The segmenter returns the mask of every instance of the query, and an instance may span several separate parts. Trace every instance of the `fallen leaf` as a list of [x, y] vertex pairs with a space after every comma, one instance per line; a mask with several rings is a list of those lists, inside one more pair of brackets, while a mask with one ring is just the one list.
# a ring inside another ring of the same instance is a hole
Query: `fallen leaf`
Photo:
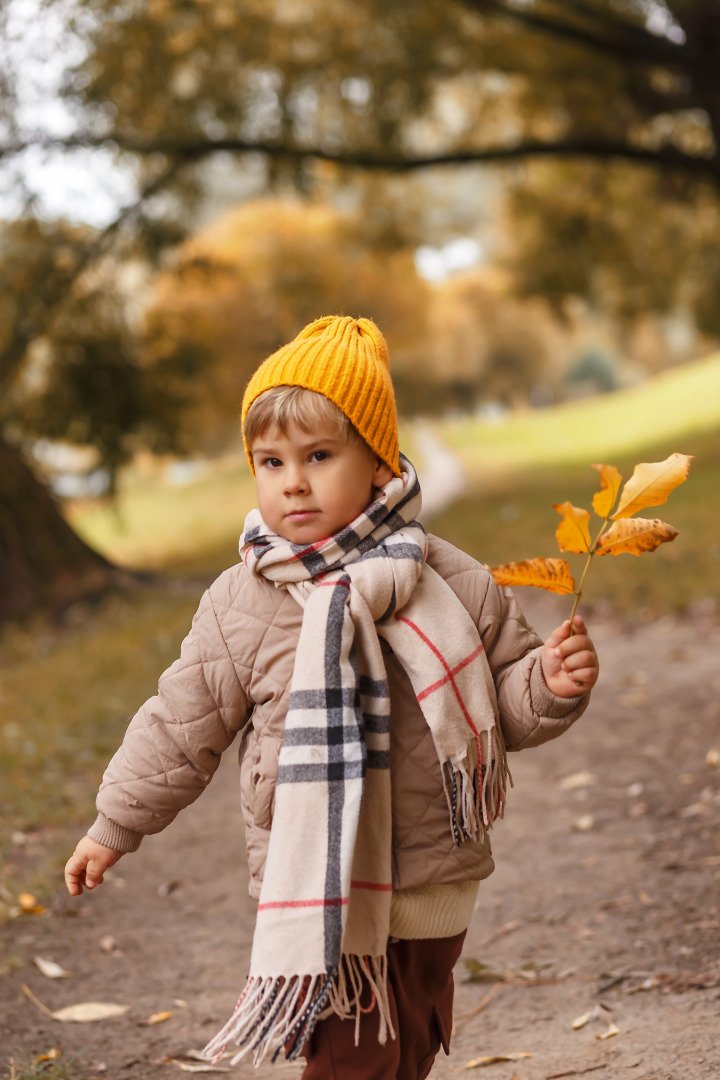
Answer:
[[99, 1021], [123, 1015], [130, 1011], [131, 1006], [112, 1003], [92, 1002], [85, 1002], [67, 1006], [56, 1011], [51, 1010], [38, 999], [29, 987], [22, 985], [23, 991], [32, 1003], [36, 1005], [44, 1014], [60, 1022], [68, 1022], [83, 1023]]
[[149, 1026], [153, 1026], [166, 1021], [176, 1014], [172, 1011], [165, 1011], [163, 1012], [159, 1012], [151, 1015], [145, 1023]]
[[26, 915], [40, 914], [45, 911], [45, 906], [38, 903], [36, 898], [33, 894], [23, 893], [18, 895], [17, 902], [21, 914]]
[[685, 481], [689, 471], [692, 456], [674, 453], [662, 462], [638, 464], [622, 491], [617, 509], [613, 515], [613, 519], [626, 518], [644, 508], [663, 504], [672, 490]]
[[638, 891], [638, 898], [643, 905], [648, 906], [654, 906], [654, 902], [643, 888]]
[[487, 1056], [472, 1059], [460, 1068], [464, 1069], [479, 1068], [502, 1062], [516, 1061], [528, 1058], [533, 1055], [528, 1052], [511, 1052], [511, 1053]]
[[83, 1023], [99, 1021], [123, 1015], [130, 1011], [131, 1006], [112, 1003], [94, 1002], [83, 1002], [63, 1008], [52, 1013], [53, 1018], [61, 1022], [72, 1022]]
[[596, 1033], [595, 1038], [599, 1040], [605, 1040], [610, 1038], [620, 1033], [620, 1029], [615, 1024], [611, 1022], [607, 1029], [604, 1033]]
[[53, 1047], [46, 1053], [39, 1056], [34, 1060], [36, 1064], [49, 1061], [54, 1061], [59, 1059], [61, 1055], [61, 1051], [57, 1047]]
[[601, 475], [601, 490], [594, 495], [592, 502], [595, 513], [602, 518], [608, 518], [615, 503], [622, 479], [621, 475], [616, 467], [602, 464], [595, 464], [591, 466], [599, 471]]
[[115, 938], [111, 935], [104, 935], [98, 943], [101, 950], [107, 953], [111, 953], [117, 950], [118, 946]]
[[463, 958], [463, 962], [468, 973], [467, 982], [501, 982], [505, 981], [508, 975], [508, 971], [504, 966], [492, 964], [486, 964], [471, 958]]
[[561, 790], [579, 790], [594, 785], [597, 781], [596, 776], [588, 771], [581, 771], [569, 775], [560, 781], [559, 786]]
[[595, 824], [595, 817], [591, 814], [586, 814], [575, 820], [572, 825], [573, 831], [584, 832], [591, 831]]
[[707, 754], [705, 760], [706, 765], [713, 768], [720, 766], [720, 749], [712, 748]]
[[537, 558], [521, 561], [488, 568], [499, 585], [540, 587], [553, 593], [569, 595], [575, 592], [575, 583], [566, 560], [555, 558]]
[[191, 1072], [228, 1072], [232, 1070], [227, 1066], [219, 1065], [214, 1065], [209, 1062], [194, 1062], [186, 1061], [174, 1058], [170, 1058], [169, 1062], [177, 1065], [181, 1070]]
[[173, 880], [161, 884], [157, 889], [158, 896], [163, 897], [169, 896], [181, 886], [181, 882], [177, 880]]
[[64, 969], [58, 964], [51, 960], [36, 956], [34, 962], [37, 968], [48, 978], [65, 978], [70, 976], [71, 972]]
[[580, 1030], [585, 1026], [593, 1019], [597, 1018], [598, 1014], [597, 1008], [594, 1008], [584, 1013], [571, 1022], [573, 1030]]

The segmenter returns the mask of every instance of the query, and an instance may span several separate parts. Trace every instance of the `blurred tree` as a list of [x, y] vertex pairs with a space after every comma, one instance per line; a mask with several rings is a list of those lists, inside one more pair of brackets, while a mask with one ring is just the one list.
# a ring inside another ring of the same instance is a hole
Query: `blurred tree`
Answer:
[[[173, 411], [138, 386], [153, 373], [138, 360], [126, 332], [127, 298], [115, 281], [116, 311], [106, 288], [101, 299], [93, 293], [93, 266], [99, 260], [147, 265], [190, 221], [203, 197], [207, 162], [232, 154], [258, 166], [259, 184], [307, 192], [328, 176], [329, 163], [371, 172], [411, 172], [431, 165], [549, 160], [566, 162], [560, 174], [535, 165], [516, 180], [517, 248], [511, 255], [523, 290], [558, 298], [574, 292], [625, 310], [689, 303], [708, 329], [718, 320], [714, 293], [720, 249], [716, 225], [720, 192], [720, 6], [713, 0], [407, 0], [143, 0], [7, 0], [0, 8], [0, 149], [21, 228], [34, 229], [42, 252], [31, 244], [26, 288], [12, 271], [6, 304], [12, 321], [0, 363], [0, 392], [18, 411], [1, 419], [8, 454], [36, 431], [61, 428], [95, 441], [110, 464], [122, 460], [127, 432], [171, 440]], [[40, 188], [63, 158], [90, 166], [90, 154], [100, 155], [99, 189], [118, 214], [99, 236], [50, 224]], [[21, 22], [53, 18], [63, 41], [44, 68], [18, 46]], [[30, 101], [27, 81], [57, 70], [60, 55], [71, 58], [61, 88], [66, 111], [60, 118], [40, 91]], [[392, 247], [406, 241], [375, 199], [366, 200], [368, 234]], [[98, 327], [73, 338], [65, 313], [82, 301]], [[37, 373], [33, 411], [21, 409], [10, 389], [27, 385], [27, 371]], [[13, 512], [9, 495], [1, 497], [0, 552], [4, 562], [13, 562], [4, 535]], [[106, 392], [102, 410], [94, 401], [92, 371], [102, 354]], [[688, 257], [679, 276], [670, 257], [655, 261], [664, 241]], [[109, 177], [123, 177], [127, 197], [108, 196]], [[47, 418], [62, 385], [63, 423]], [[46, 367], [38, 366], [38, 346], [56, 337], [56, 346], [45, 348]], [[692, 217], [693, 203], [700, 207], [704, 228]], [[616, 214], [606, 212], [605, 199], [617, 201]], [[652, 243], [643, 226], [653, 217]]]
[[[270, 199], [250, 202], [224, 216], [178, 249], [173, 268], [160, 275], [154, 285], [144, 320], [144, 354], [152, 371], [161, 366], [172, 392], [180, 398], [193, 396], [181, 419], [184, 446], [201, 451], [223, 449], [238, 432], [238, 416], [244, 387], [252, 372], [263, 359], [293, 337], [307, 323], [324, 314], [341, 313], [372, 316], [388, 337], [391, 357], [400, 356], [424, 335], [429, 288], [416, 272], [411, 249], [369, 247], [364, 219], [322, 206]], [[202, 369], [202, 380], [192, 377]]]

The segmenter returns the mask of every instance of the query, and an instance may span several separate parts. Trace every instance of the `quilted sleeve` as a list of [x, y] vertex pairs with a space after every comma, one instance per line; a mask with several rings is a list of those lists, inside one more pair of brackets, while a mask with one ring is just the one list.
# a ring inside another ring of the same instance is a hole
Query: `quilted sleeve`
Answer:
[[238, 677], [209, 592], [204, 593], [191, 629], [182, 644], [180, 657], [160, 676], [158, 694], [147, 701], [132, 719], [121, 746], [107, 768], [97, 797], [98, 818], [89, 833], [91, 838], [115, 850], [126, 852], [137, 849], [143, 835], [159, 832], [173, 820], [177, 813], [200, 795], [216, 771], [220, 757], [249, 717], [251, 706]]
[[486, 591], [478, 620], [478, 627], [495, 683], [502, 727], [508, 749], [517, 750], [541, 744], [561, 734], [584, 712], [589, 700], [589, 693], [568, 698], [557, 697], [545, 684], [540, 659], [542, 641], [527, 623], [511, 590], [499, 587], [487, 573]]

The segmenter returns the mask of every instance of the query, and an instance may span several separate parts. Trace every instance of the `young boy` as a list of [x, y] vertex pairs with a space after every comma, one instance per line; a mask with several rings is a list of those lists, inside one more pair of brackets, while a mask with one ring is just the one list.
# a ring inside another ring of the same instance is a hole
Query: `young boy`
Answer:
[[417, 524], [422, 497], [412, 465], [399, 454], [395, 406], [384, 337], [370, 320], [328, 316], [313, 323], [261, 365], [247, 387], [241, 411], [246, 452], [256, 479], [258, 508], [248, 515], [240, 547], [242, 561], [219, 577], [204, 596], [178, 659], [160, 678], [159, 693], [138, 711], [105, 775], [98, 797], [99, 818], [65, 866], [71, 896], [102, 883], [105, 870], [167, 824], [206, 787], [231, 740], [241, 731], [241, 786], [252, 894], [259, 901], [249, 978], [232, 1017], [206, 1050], [218, 1056], [230, 1042], [256, 1055], [306, 1056], [305, 1079], [416, 1080], [427, 1076], [441, 1044], [447, 1053], [452, 1022], [453, 972], [473, 910], [479, 882], [494, 870], [487, 830], [505, 808], [506, 751], [537, 745], [563, 732], [583, 711], [599, 670], [595, 651], [581, 619], [556, 629], [544, 646], [526, 623], [509, 590], [498, 589], [485, 568]]

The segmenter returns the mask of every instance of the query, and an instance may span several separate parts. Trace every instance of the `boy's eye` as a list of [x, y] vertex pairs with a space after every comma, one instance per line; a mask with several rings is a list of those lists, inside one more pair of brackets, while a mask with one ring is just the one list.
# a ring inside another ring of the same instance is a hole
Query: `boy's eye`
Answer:
[[312, 453], [310, 461], [318, 462], [327, 460], [330, 456], [329, 452], [322, 450], [317, 450]]
[[262, 466], [272, 469], [276, 469], [282, 465], [281, 459], [274, 457], [269, 457], [262, 460]]

